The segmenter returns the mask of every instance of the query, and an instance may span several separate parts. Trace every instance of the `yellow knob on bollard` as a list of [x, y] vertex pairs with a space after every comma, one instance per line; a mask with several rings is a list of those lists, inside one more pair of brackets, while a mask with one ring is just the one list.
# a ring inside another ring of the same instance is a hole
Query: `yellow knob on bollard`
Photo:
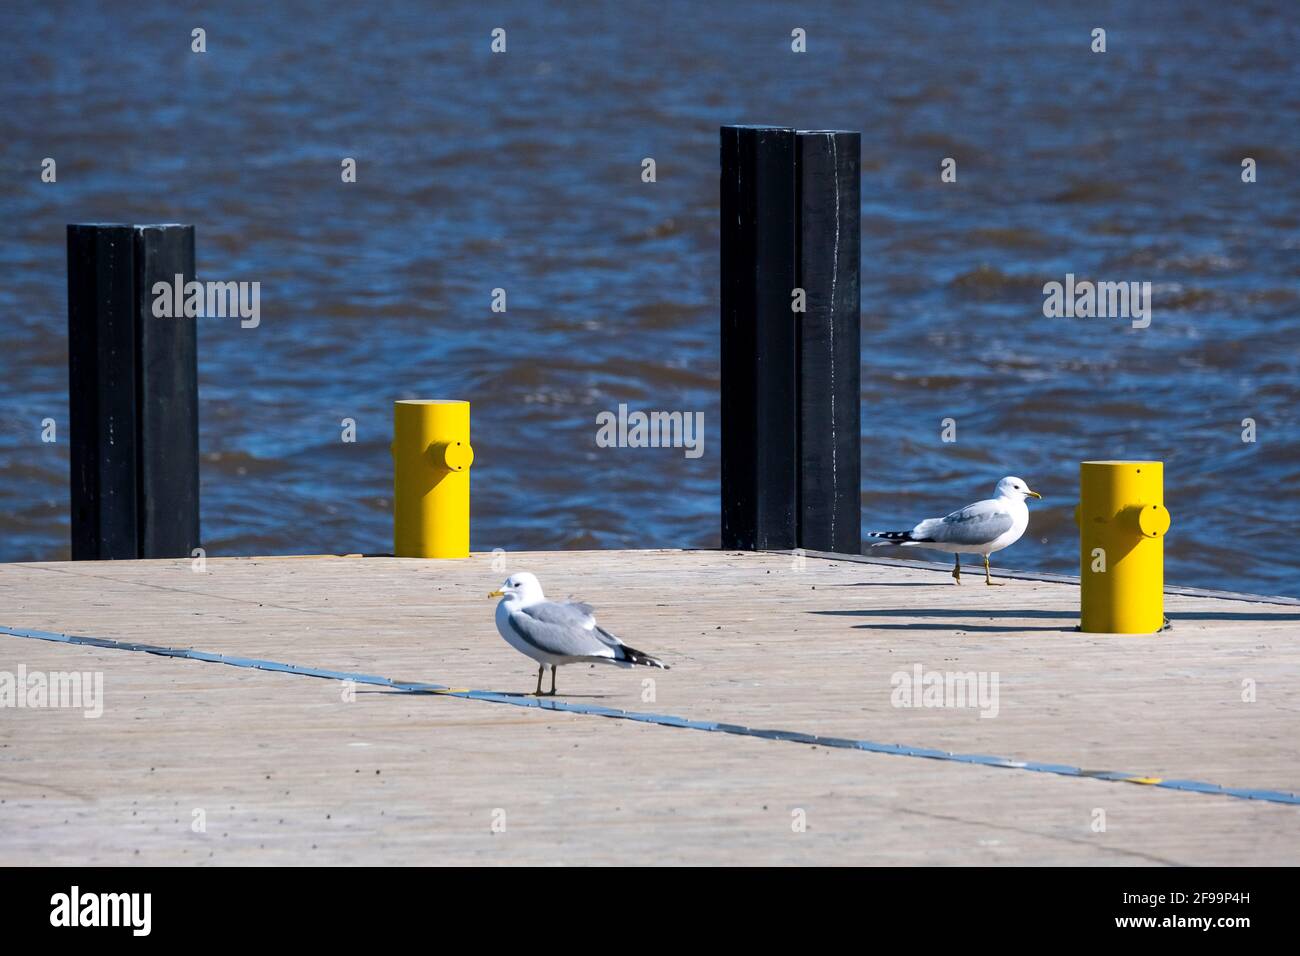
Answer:
[[1163, 606], [1163, 539], [1170, 526], [1170, 516], [1163, 503], [1163, 462], [1153, 461], [1088, 461], [1080, 464], [1080, 501], [1076, 514], [1080, 535], [1081, 586], [1081, 631], [1099, 633], [1155, 633], [1165, 625]]
[[469, 528], [470, 470], [474, 455], [470, 442], [470, 404], [463, 401], [405, 400], [394, 402], [394, 440], [391, 447], [394, 464], [394, 554], [399, 557], [442, 558], [464, 558], [469, 556]]

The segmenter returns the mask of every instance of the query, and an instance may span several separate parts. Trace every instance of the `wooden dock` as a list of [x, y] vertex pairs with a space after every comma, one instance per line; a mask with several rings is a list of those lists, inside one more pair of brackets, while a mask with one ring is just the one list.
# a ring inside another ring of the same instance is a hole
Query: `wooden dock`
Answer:
[[[1300, 792], [1300, 605], [1186, 594], [1167, 596], [1173, 630], [1153, 637], [1078, 634], [1077, 584], [1019, 578], [988, 588], [973, 571], [958, 588], [942, 569], [773, 553], [639, 551], [506, 554], [504, 572], [485, 554], [460, 562], [351, 557], [209, 559], [202, 574], [187, 561], [126, 561], [0, 565], [0, 625], [504, 693], [531, 693], [537, 671], [497, 636], [488, 592], [514, 570], [534, 571], [552, 598], [576, 595], [595, 604], [602, 624], [671, 664], [671, 671], [562, 667], [557, 701], [655, 715], [1137, 775], [1147, 784], [812, 744], [357, 684], [194, 660], [0, 634], [0, 672], [103, 672], [103, 716], [93, 720], [76, 709], [0, 709], [0, 864], [708, 864], [1294, 864], [1300, 861], [1300, 805], [1150, 785], [1178, 779], [1247, 791]], [[894, 674], [972, 672], [998, 677], [997, 707], [896, 707]]]

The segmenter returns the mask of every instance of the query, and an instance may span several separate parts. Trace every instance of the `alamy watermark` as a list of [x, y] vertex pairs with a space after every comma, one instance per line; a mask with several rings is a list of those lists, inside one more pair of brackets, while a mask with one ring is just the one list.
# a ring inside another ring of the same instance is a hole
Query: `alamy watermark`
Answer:
[[140, 937], [150, 935], [152, 894], [148, 892], [114, 893], [83, 892], [74, 884], [67, 893], [56, 893], [50, 898], [51, 910], [49, 921], [52, 927], [122, 927], [131, 929], [133, 936]]
[[999, 672], [961, 672], [927, 671], [917, 662], [911, 671], [896, 671], [891, 678], [891, 704], [897, 708], [965, 707], [980, 708], [980, 718], [993, 718], [999, 714]]
[[83, 709], [84, 717], [90, 719], [99, 718], [103, 712], [103, 672], [52, 672], [28, 671], [25, 665], [19, 665], [16, 672], [0, 671], [0, 707], [43, 709], [52, 708]]
[[597, 426], [596, 443], [598, 447], [660, 447], [683, 448], [687, 459], [697, 459], [703, 454], [704, 430], [704, 412], [628, 411], [627, 404], [619, 404], [617, 413], [610, 411], [601, 411], [595, 418]]
[[1151, 323], [1151, 282], [1095, 282], [1083, 280], [1076, 283], [1074, 273], [1066, 273], [1065, 282], [1050, 281], [1043, 285], [1043, 315], [1048, 318], [1074, 317], [1122, 318], [1131, 319], [1132, 328], [1146, 329]]
[[195, 317], [214, 318], [239, 317], [241, 328], [256, 328], [260, 323], [260, 281], [201, 282], [194, 280], [186, 282], [182, 274], [176, 274], [172, 282], [160, 281], [154, 283], [151, 292], [154, 297], [152, 313], [155, 318]]

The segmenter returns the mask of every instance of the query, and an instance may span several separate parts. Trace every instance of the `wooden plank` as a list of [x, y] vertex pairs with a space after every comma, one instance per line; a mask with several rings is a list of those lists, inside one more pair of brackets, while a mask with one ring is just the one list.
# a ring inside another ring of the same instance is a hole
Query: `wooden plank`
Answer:
[[857, 552], [861, 548], [860, 297], [860, 133], [845, 131], [801, 131], [797, 133], [798, 219], [798, 273], [795, 284], [806, 292], [806, 311], [798, 316], [799, 406], [799, 451], [798, 546], [810, 550]]
[[67, 226], [70, 456], [71, 482], [71, 551], [73, 560], [129, 559], [138, 557], [136, 409], [136, 360], [134, 238], [131, 226], [110, 224], [72, 224]]
[[794, 548], [797, 543], [798, 457], [798, 357], [797, 327], [790, 297], [796, 285], [796, 223], [795, 131], [768, 127], [730, 126], [721, 128], [720, 214], [721, 218], [721, 515], [723, 547], [748, 548]]
[[199, 440], [196, 317], [183, 315], [157, 318], [152, 313], [154, 283], [165, 282], [171, 286], [179, 275], [182, 286], [195, 278], [195, 238], [193, 225], [169, 224], [135, 227], [136, 323], [138, 349], [139, 558], [188, 557], [199, 544]]
[[[339, 683], [117, 651], [71, 647], [0, 636], [0, 670], [90, 670], [104, 673], [104, 714], [93, 721], [72, 710], [0, 711], [0, 863], [410, 863], [429, 862], [636, 863], [1294, 863], [1300, 848], [1298, 808], [1116, 783], [734, 737], [363, 687], [348, 701]], [[956, 586], [939, 570], [751, 553], [653, 551], [507, 554], [507, 569], [536, 572], [553, 598], [574, 594], [596, 603], [602, 624], [673, 665], [668, 672], [566, 667], [558, 675], [563, 700], [769, 727], [1276, 790], [1300, 791], [1293, 750], [1300, 661], [1294, 606], [1170, 595], [1174, 631], [1154, 638], [1076, 634], [1077, 586], [1016, 580], [1004, 587]], [[535, 670], [496, 635], [487, 592], [505, 576], [485, 554], [460, 562], [365, 558], [211, 559], [201, 574], [187, 560], [0, 565], [0, 624], [147, 642], [507, 692], [531, 691]], [[918, 664], [928, 671], [973, 671], [1000, 676], [997, 717], [971, 707], [896, 708], [893, 676]], [[206, 811], [207, 832], [191, 830], [195, 809]], [[495, 810], [505, 811], [506, 832], [491, 832]], [[807, 832], [790, 828], [796, 810], [807, 813]], [[1098, 810], [1105, 812], [1106, 831], [1091, 829]]]

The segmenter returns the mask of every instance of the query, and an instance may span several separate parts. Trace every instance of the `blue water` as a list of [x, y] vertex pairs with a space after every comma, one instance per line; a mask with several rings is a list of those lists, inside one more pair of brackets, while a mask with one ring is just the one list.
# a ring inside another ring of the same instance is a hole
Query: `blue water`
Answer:
[[[1078, 461], [1090, 458], [1157, 458], [1166, 462], [1168, 580], [1174, 583], [1300, 595], [1298, 388], [1300, 241], [1300, 9], [1293, 4], [764, 4], [620, 3], [115, 5], [53, 3], [34, 9], [6, 1], [0, 33], [0, 317], [0, 561], [68, 556], [65, 223], [76, 221], [194, 222], [201, 279], [260, 281], [263, 322], [254, 330], [220, 318], [200, 321], [203, 534], [210, 554], [381, 551], [391, 548], [391, 401], [405, 397], [451, 397], [474, 403], [474, 549], [712, 546], [718, 545], [718, 126], [748, 122], [862, 130], [863, 526], [898, 527], [986, 495], [1002, 474], [1018, 474], [1047, 495], [1023, 540], [998, 558], [1005, 566], [1072, 571]], [[1121, 319], [1044, 319], [1042, 284], [1066, 276], [1154, 283], [1153, 324], [1140, 331]], [[705, 451], [597, 448], [595, 415], [619, 406], [705, 413]], [[340, 183], [342, 157], [358, 159], [358, 183]], [[490, 54], [490, 30], [507, 29], [508, 53]], [[957, 158], [958, 183], [940, 183], [939, 162]], [[190, 30], [206, 29], [208, 53], [190, 53]], [[808, 53], [790, 52], [792, 28], [807, 30]], [[45, 156], [57, 159], [58, 183], [39, 181]], [[658, 182], [641, 183], [641, 159], [656, 158]], [[1258, 161], [1258, 182], [1240, 182], [1244, 156]], [[340, 442], [342, 418], [356, 419], [358, 442]], [[1095, 26], [1107, 29], [1107, 53], [1089, 51]], [[495, 287], [507, 289], [508, 312], [489, 310]], [[956, 419], [958, 442], [940, 441], [942, 419]], [[57, 421], [59, 442], [40, 441], [44, 418]], [[1257, 442], [1240, 440], [1246, 417], [1257, 422]]]

